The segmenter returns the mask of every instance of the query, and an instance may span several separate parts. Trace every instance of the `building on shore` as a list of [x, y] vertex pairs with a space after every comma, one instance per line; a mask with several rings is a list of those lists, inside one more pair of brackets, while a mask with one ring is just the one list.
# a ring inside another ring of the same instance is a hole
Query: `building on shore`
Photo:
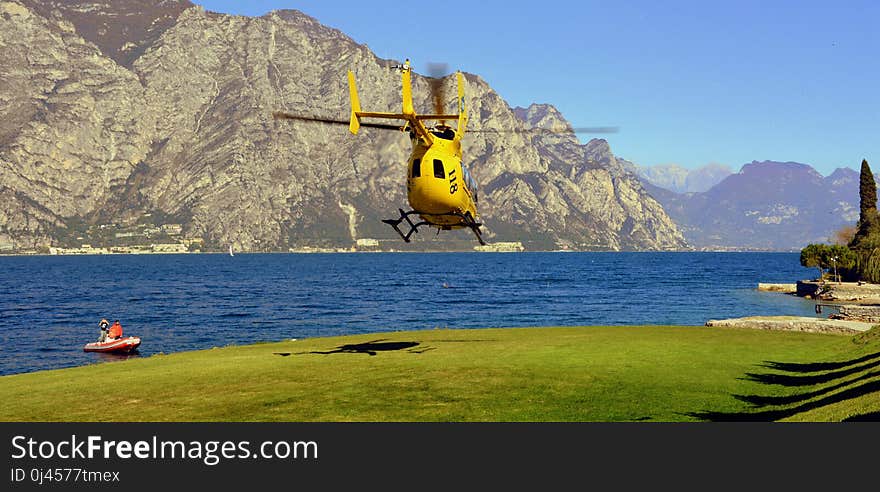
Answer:
[[356, 250], [365, 250], [369, 251], [378, 250], [380, 245], [379, 240], [371, 238], [361, 238], [356, 240]]
[[524, 247], [521, 242], [517, 241], [515, 242], [497, 242], [484, 245], [480, 245], [474, 246], [474, 250], [482, 252], [520, 252], [524, 251]]
[[50, 255], [84, 255], [107, 254], [111, 254], [110, 248], [94, 248], [89, 244], [83, 244], [78, 248], [72, 248], [50, 247], [49, 250]]
[[186, 245], [181, 243], [162, 243], [158, 244], [151, 244], [152, 252], [157, 253], [187, 253], [188, 249]]
[[101, 247], [93, 247], [89, 244], [83, 244], [77, 248], [49, 247], [49, 255], [92, 255], [115, 254], [176, 254], [189, 252], [188, 245], [181, 243], [161, 243], [159, 244], [124, 246]]

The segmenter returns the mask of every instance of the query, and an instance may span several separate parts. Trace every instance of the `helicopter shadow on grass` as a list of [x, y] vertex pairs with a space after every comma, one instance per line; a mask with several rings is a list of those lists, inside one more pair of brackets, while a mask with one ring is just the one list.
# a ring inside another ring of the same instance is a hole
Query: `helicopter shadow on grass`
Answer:
[[[387, 341], [387, 339], [378, 339], [372, 341], [354, 344], [347, 344], [339, 346], [331, 350], [321, 351], [298, 352], [297, 355], [308, 354], [318, 354], [325, 355], [341, 353], [364, 354], [372, 356], [376, 356], [378, 352], [403, 351], [418, 354], [426, 352], [435, 348], [431, 347], [420, 347], [421, 342], [413, 341]], [[288, 352], [276, 352], [275, 355], [287, 356], [292, 354]]]
[[[285, 356], [295, 355], [314, 354], [327, 355], [332, 354], [343, 353], [366, 354], [374, 357], [379, 352], [399, 351], [403, 350], [409, 353], [420, 354], [436, 349], [436, 347], [425, 346], [421, 346], [421, 342], [415, 341], [387, 341], [387, 339], [378, 339], [372, 341], [355, 344], [348, 344], [337, 347], [331, 350], [321, 351], [308, 351], [292, 353], [290, 352], [273, 352], [274, 355]], [[496, 340], [490, 339], [450, 339], [448, 340], [434, 340], [438, 342], [451, 343], [491, 342]]]
[[[791, 395], [774, 396], [752, 395], [731, 395], [736, 399], [750, 404], [755, 408], [799, 404], [792, 407], [771, 409], [754, 412], [723, 412], [705, 411], [684, 413], [688, 416], [710, 421], [775, 421], [807, 411], [880, 391], [880, 371], [872, 371], [851, 379], [843, 379], [848, 376], [880, 366], [880, 352], [841, 362], [799, 363], [765, 362], [762, 366], [784, 371], [803, 373], [840, 369], [826, 374], [808, 375], [768, 374], [747, 373], [742, 379], [763, 384], [778, 385], [793, 387], [810, 386], [839, 380], [836, 384], [826, 387]], [[873, 421], [880, 420], [880, 411], [852, 417], [847, 421]]]

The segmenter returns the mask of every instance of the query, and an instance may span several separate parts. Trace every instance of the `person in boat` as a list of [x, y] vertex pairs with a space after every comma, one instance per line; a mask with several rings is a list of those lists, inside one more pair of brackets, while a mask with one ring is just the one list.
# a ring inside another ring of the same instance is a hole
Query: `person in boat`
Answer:
[[108, 338], [110, 340], [114, 340], [122, 338], [123, 334], [123, 330], [119, 320], [115, 320], [113, 325], [109, 327]]
[[107, 341], [108, 332], [110, 325], [109, 321], [103, 317], [99, 323], [100, 333], [98, 341], [100, 343]]

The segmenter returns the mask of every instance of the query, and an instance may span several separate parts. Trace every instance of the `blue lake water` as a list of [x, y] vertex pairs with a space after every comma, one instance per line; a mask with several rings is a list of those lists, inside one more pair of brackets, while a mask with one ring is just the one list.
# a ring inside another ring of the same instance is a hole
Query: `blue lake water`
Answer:
[[709, 319], [758, 315], [815, 315], [813, 302], [792, 296], [756, 291], [758, 282], [788, 282], [815, 277], [815, 270], [801, 267], [796, 253], [359, 253], [353, 254], [218, 254], [0, 257], [0, 375], [118, 360], [116, 356], [82, 352], [83, 344], [97, 339], [100, 318], [120, 319], [126, 334], [143, 337], [139, 356], [262, 341], [441, 327], [460, 328], [582, 325], [631, 325], [654, 324], [702, 325]]

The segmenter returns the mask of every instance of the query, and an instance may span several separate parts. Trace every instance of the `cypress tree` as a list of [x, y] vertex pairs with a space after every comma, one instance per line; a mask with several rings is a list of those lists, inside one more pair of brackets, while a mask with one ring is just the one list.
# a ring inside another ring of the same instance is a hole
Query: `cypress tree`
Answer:
[[850, 249], [855, 253], [855, 264], [853, 272], [858, 279], [874, 283], [880, 282], [880, 217], [877, 210], [877, 193], [875, 180], [867, 161], [863, 159], [861, 167], [859, 192], [860, 196], [860, 216], [857, 231], [849, 245]]
[[864, 158], [861, 165], [859, 194], [860, 192], [860, 215], [859, 224], [861, 225], [868, 221], [871, 214], [870, 209], [876, 212], [877, 202], [877, 195], [876, 184], [871, 170], [866, 160]]

